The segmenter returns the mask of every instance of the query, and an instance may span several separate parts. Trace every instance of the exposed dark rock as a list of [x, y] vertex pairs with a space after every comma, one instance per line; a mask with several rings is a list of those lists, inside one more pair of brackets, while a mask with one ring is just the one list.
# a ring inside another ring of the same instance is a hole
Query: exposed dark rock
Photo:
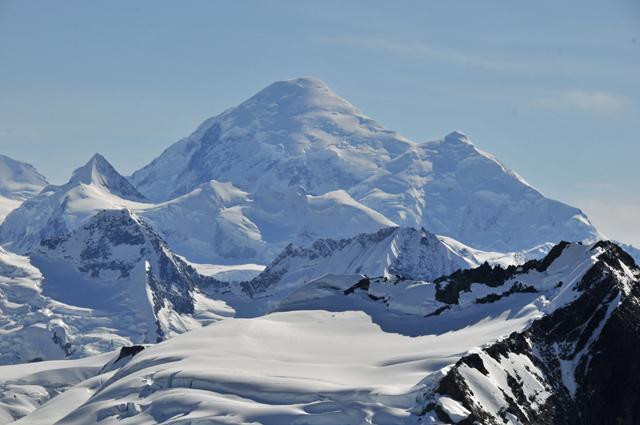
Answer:
[[562, 252], [570, 243], [563, 241], [553, 247], [549, 253], [541, 260], [531, 260], [521, 266], [510, 266], [503, 268], [497, 265], [493, 267], [486, 262], [480, 266], [472, 269], [457, 271], [450, 275], [441, 277], [435, 280], [436, 286], [436, 299], [441, 302], [449, 304], [458, 304], [461, 292], [469, 292], [473, 283], [479, 283], [484, 284], [490, 287], [498, 287], [519, 273], [525, 273], [533, 269], [542, 272], [546, 271], [553, 261], [560, 256]]
[[134, 356], [140, 352], [145, 349], [145, 347], [140, 345], [134, 345], [132, 346], [127, 346], [121, 347], [119, 355], [116, 360], [116, 362], [126, 357], [132, 357]]
[[349, 288], [343, 291], [345, 295], [348, 295], [353, 293], [358, 289], [366, 291], [370, 290], [369, 289], [370, 283], [370, 279], [367, 277], [365, 277]]
[[533, 287], [528, 285], [524, 285], [519, 282], [515, 282], [509, 290], [505, 291], [500, 294], [493, 293], [481, 298], [476, 299], [476, 303], [480, 304], [487, 303], [491, 303], [499, 300], [510, 295], [517, 293], [534, 293], [538, 291]]
[[[461, 358], [441, 381], [434, 395], [425, 397], [425, 412], [432, 412], [445, 423], [450, 423], [435, 406], [438, 395], [445, 395], [458, 401], [471, 413], [464, 423], [487, 424], [503, 424], [510, 415], [524, 425], [590, 425], [603, 424], [630, 425], [640, 423], [640, 271], [631, 258], [617, 246], [609, 242], [598, 242], [592, 249], [601, 249], [598, 260], [584, 275], [575, 287], [578, 292], [576, 300], [535, 321], [524, 332], [517, 332], [483, 350], [481, 354], [474, 353]], [[482, 360], [483, 356], [497, 363], [512, 356], [525, 356], [538, 370], [521, 366], [501, 371], [506, 374], [506, 388], [494, 378], [493, 390], [501, 393], [506, 405], [495, 415], [486, 411], [476, 402], [462, 371], [464, 367], [475, 369], [486, 376], [489, 372]], [[536, 405], [535, 395], [527, 399], [522, 376], [527, 374], [545, 387], [549, 395], [540, 399], [541, 405]], [[535, 266], [537, 270], [545, 270], [554, 262], [544, 260]], [[556, 259], [560, 255], [552, 250]]]

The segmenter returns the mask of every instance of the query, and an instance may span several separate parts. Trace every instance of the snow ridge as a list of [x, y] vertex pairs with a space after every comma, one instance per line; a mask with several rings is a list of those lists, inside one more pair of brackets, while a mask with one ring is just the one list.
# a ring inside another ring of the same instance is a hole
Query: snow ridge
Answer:
[[436, 236], [423, 229], [417, 230], [412, 228], [388, 227], [373, 233], [364, 233], [352, 238], [338, 240], [328, 239], [320, 239], [307, 248], [297, 247], [291, 244], [259, 275], [246, 285], [248, 292], [254, 296], [262, 296], [280, 291], [290, 291], [326, 274], [362, 274], [387, 277], [396, 276], [414, 280], [428, 280], [451, 273], [461, 268], [468, 268], [476, 265], [473, 260], [458, 255], [441, 242]]

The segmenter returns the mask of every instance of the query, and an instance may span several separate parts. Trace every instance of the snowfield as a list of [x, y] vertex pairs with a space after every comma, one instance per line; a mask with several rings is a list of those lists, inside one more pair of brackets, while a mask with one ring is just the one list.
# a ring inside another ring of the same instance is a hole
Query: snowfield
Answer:
[[[610, 245], [557, 245], [546, 258], [506, 269], [487, 266], [455, 273], [436, 282], [395, 281], [381, 278], [364, 285], [360, 275], [330, 275], [308, 284], [280, 304], [283, 310], [252, 318], [229, 318], [145, 348], [132, 357], [116, 352], [80, 360], [37, 363], [33, 374], [27, 365], [2, 366], [2, 385], [21, 399], [5, 398], [1, 405], [4, 417], [25, 415], [19, 423], [46, 423], [46, 419], [62, 424], [112, 423], [145, 424], [229, 423], [398, 424], [438, 423], [437, 415], [425, 414], [425, 404], [457, 361], [508, 336], [528, 329], [542, 318], [561, 314], [592, 291], [591, 276], [599, 275], [598, 268], [609, 267], [615, 257], [622, 259], [615, 275], [618, 286], [630, 297], [640, 274], [630, 260]], [[522, 369], [533, 375], [527, 388], [540, 406], [550, 397], [531, 359], [514, 354], [503, 366], [488, 358], [483, 362], [494, 376]], [[454, 424], [472, 413], [457, 399], [444, 395], [436, 403]], [[491, 402], [491, 383], [471, 384], [483, 408], [500, 417], [505, 401]], [[448, 307], [432, 315], [414, 307], [431, 299], [431, 308]], [[463, 379], [473, 379], [473, 371], [460, 368]], [[50, 388], [65, 392], [52, 398]]]
[[59, 407], [55, 398], [42, 408], [51, 411], [73, 410], [58, 423], [87, 424], [101, 418], [100, 424], [118, 423], [126, 417], [128, 423], [189, 423], [200, 419], [214, 423], [255, 423], [272, 424], [295, 423], [398, 423], [402, 419], [409, 419], [417, 397], [426, 384], [421, 382], [429, 375], [452, 363], [471, 348], [521, 328], [525, 320], [518, 320], [509, 325], [502, 320], [488, 320], [460, 331], [412, 338], [382, 331], [364, 312], [303, 311], [272, 314], [252, 319], [230, 319], [178, 337], [144, 350], [114, 375], [102, 376], [103, 385], [87, 399], [83, 397], [92, 390], [83, 381], [77, 404], [61, 398]]

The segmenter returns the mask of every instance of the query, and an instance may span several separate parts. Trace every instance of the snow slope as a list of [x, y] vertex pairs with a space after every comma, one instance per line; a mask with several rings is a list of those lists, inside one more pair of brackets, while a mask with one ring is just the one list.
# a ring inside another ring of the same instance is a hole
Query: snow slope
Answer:
[[365, 277], [361, 275], [326, 275], [295, 290], [274, 308], [278, 311], [317, 309], [332, 311], [342, 311], [356, 309], [365, 311], [386, 331], [415, 336], [428, 333], [453, 331], [486, 319], [500, 317], [504, 320], [519, 318], [537, 318], [573, 300], [575, 285], [597, 260], [590, 250], [590, 245], [557, 244], [543, 260], [532, 260], [522, 265], [505, 268], [483, 264], [479, 267], [458, 271], [431, 281], [417, 281], [395, 276], [379, 277]]
[[278, 313], [252, 319], [234, 319], [223, 321], [146, 349], [134, 357], [83, 404], [67, 415], [60, 423], [71, 424], [91, 423], [99, 418], [103, 424], [117, 423], [125, 418], [130, 423], [187, 423], [191, 422], [280, 424], [287, 423], [364, 423], [389, 424], [411, 419], [410, 412], [421, 387], [418, 383], [428, 374], [437, 373], [444, 366], [454, 361], [472, 345], [481, 343], [512, 329], [501, 321], [486, 322], [457, 332], [413, 338], [384, 332], [362, 312], [331, 313], [320, 311]]
[[[7, 424], [19, 419], [38, 409], [37, 413], [18, 423], [23, 423], [49, 425], [62, 417], [71, 409], [81, 404], [99, 387], [100, 379], [104, 379], [109, 375], [104, 375], [96, 380], [94, 376], [99, 375], [105, 364], [113, 357], [112, 352], [100, 355], [81, 359], [48, 361], [10, 366], [0, 366], [0, 423]], [[55, 408], [48, 408], [46, 403], [55, 397]]]
[[[487, 266], [455, 273], [431, 284], [431, 299], [450, 307], [426, 318], [420, 313], [403, 312], [405, 325], [410, 317], [438, 325], [412, 337], [384, 330], [386, 323], [378, 324], [380, 316], [362, 311], [347, 311], [367, 302], [388, 309], [387, 314], [402, 317], [400, 310], [393, 310], [391, 302], [410, 289], [411, 283], [389, 280], [349, 286], [348, 281], [358, 276], [328, 276], [324, 292], [352, 303], [352, 308], [333, 312], [313, 309], [314, 296], [307, 296], [307, 309], [284, 311], [249, 319], [228, 319], [146, 348], [120, 367], [111, 360], [103, 373], [71, 387], [68, 399], [58, 396], [23, 419], [27, 423], [44, 409], [66, 414], [59, 424], [109, 423], [189, 423], [262, 424], [307, 423], [317, 424], [372, 423], [378, 424], [459, 423], [482, 408], [490, 414], [497, 405], [499, 421], [478, 419], [478, 423], [555, 423], [550, 421], [526, 422], [517, 410], [511, 417], [497, 403], [521, 384], [527, 413], [559, 393], [545, 393], [549, 388], [539, 385], [542, 374], [539, 364], [522, 353], [507, 354], [504, 360], [491, 354], [502, 365], [496, 366], [483, 357], [481, 362], [504, 393], [485, 391], [481, 380], [469, 381], [479, 405], [472, 405], [457, 396], [463, 392], [446, 392], [448, 376], [462, 365], [480, 368], [473, 354], [511, 334], [532, 329], [544, 321], [561, 335], [564, 322], [580, 320], [582, 311], [601, 318], [616, 317], [597, 314], [580, 300], [588, 299], [597, 305], [603, 299], [591, 297], [598, 293], [610, 301], [599, 308], [619, 305], [598, 288], [611, 288], [627, 297], [636, 292], [640, 271], [632, 269], [627, 256], [611, 244], [601, 243], [595, 245], [559, 244], [543, 259], [505, 269]], [[593, 334], [617, 338], [604, 327], [571, 327], [567, 329], [602, 330]], [[422, 296], [405, 297], [399, 305], [423, 302]], [[20, 366], [11, 366], [10, 375], [23, 373]], [[517, 370], [516, 378], [505, 378]], [[384, 291], [390, 300], [381, 299]], [[636, 345], [640, 335], [633, 336]]]
[[389, 219], [354, 200], [345, 191], [337, 191], [318, 196], [306, 195], [298, 192], [282, 193], [265, 190], [253, 195], [239, 189], [231, 184], [213, 180], [203, 184], [187, 194], [138, 212], [163, 235], [174, 251], [196, 262], [219, 263], [225, 264], [257, 262], [269, 262], [289, 243], [308, 243], [320, 237], [340, 237], [341, 235], [375, 231], [381, 227], [395, 225]]
[[265, 269], [265, 265], [248, 263], [249, 264], [229, 265], [203, 264], [190, 262], [183, 258], [186, 262], [196, 270], [200, 274], [204, 276], [208, 276], [224, 282], [244, 282], [249, 281], [261, 273]]
[[[227, 182], [256, 198], [263, 193], [274, 199], [289, 199], [297, 194], [320, 196], [339, 190], [348, 193], [353, 200], [374, 210], [397, 225], [428, 229], [433, 233], [451, 237], [473, 247], [488, 251], [513, 252], [527, 250], [545, 243], [563, 240], [593, 240], [601, 236], [580, 210], [546, 198], [492, 156], [476, 149], [464, 134], [455, 131], [441, 140], [425, 143], [414, 142], [384, 128], [334, 93], [321, 81], [309, 77], [274, 83], [240, 105], [202, 123], [194, 133], [170, 147], [151, 163], [133, 174], [131, 180], [142, 193], [156, 201], [165, 201], [190, 192], [212, 180]], [[317, 234], [313, 237], [326, 237], [330, 235]]]
[[23, 201], [37, 195], [47, 184], [46, 180], [34, 167], [29, 164], [15, 160], [0, 154], [0, 224], [11, 211], [20, 206]]

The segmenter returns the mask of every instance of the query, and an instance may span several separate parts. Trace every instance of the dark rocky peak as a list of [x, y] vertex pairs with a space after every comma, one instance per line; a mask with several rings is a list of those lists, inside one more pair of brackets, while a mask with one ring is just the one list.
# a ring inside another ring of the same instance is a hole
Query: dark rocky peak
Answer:
[[[640, 271], [628, 254], [612, 242], [602, 241], [587, 248], [597, 256], [592, 266], [575, 285], [577, 296], [566, 304], [534, 322], [526, 329], [459, 360], [445, 375], [435, 390], [424, 394], [422, 414], [448, 424], [487, 424], [520, 423], [524, 425], [640, 424], [640, 326]], [[495, 401], [488, 404], [488, 397]]]

